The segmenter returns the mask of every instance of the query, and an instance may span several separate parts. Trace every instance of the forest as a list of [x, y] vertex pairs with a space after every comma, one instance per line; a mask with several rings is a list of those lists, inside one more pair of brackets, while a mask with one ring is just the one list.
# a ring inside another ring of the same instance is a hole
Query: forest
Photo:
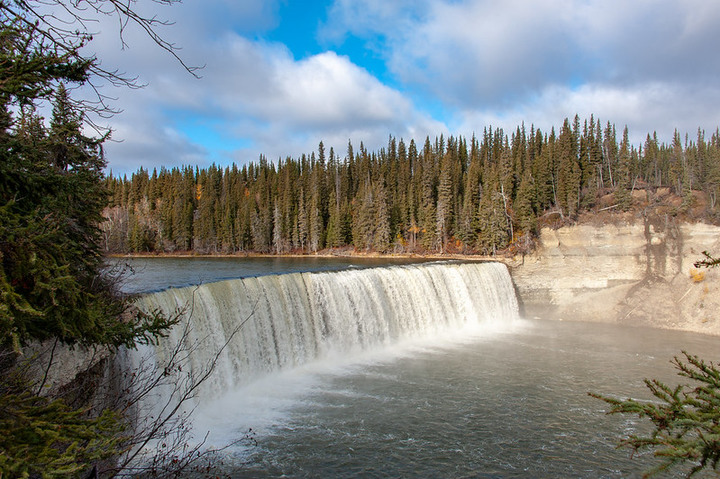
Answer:
[[582, 122], [577, 115], [547, 132], [520, 124], [511, 134], [487, 126], [479, 137], [427, 137], [422, 144], [389, 136], [387, 147], [371, 153], [360, 143], [356, 149], [350, 141], [342, 154], [320, 142], [316, 151], [271, 162], [265, 157], [243, 166], [147, 170], [142, 168], [128, 178], [109, 175], [105, 180], [111, 194], [110, 206], [104, 210], [103, 247], [108, 253], [185, 252], [204, 254], [252, 252], [281, 254], [314, 253], [326, 249], [353, 249], [360, 252], [495, 254], [502, 251], [525, 252], [532, 249], [539, 226], [572, 222], [585, 211], [630, 211], [637, 193], [651, 195], [664, 190], [679, 200], [665, 213], [712, 221], [719, 219], [717, 198], [720, 187], [720, 131], [716, 130], [708, 139], [700, 128], [694, 138], [675, 131], [671, 144], [661, 143], [656, 134], [648, 134], [643, 145], [631, 146], [627, 126], [618, 136], [615, 125], [590, 118]]
[[[361, 144], [339, 154], [320, 143], [314, 153], [270, 162], [266, 157], [242, 166], [141, 170], [127, 178], [107, 177], [103, 146], [111, 132], [93, 130], [92, 117], [106, 118], [115, 112], [99, 89], [100, 84], [138, 88], [137, 79], [105, 66], [88, 50], [97, 21], [111, 19], [122, 29], [135, 25], [191, 74], [195, 70], [177, 56], [177, 46], [164, 40], [154, 29], [167, 24], [153, 15], [145, 17], [124, 0], [21, 0], [0, 2], [0, 352], [0, 477], [107, 477], [117, 475], [173, 478], [197, 465], [207, 475], [203, 454], [187, 442], [187, 413], [183, 406], [213, 370], [212, 364], [198, 377], [183, 371], [182, 362], [190, 353], [180, 340], [171, 357], [151, 368], [128, 368], [112, 379], [104, 373], [119, 349], [149, 345], [165, 337], [186, 310], [167, 316], [157, 311], [145, 313], [118, 290], [117, 279], [104, 266], [107, 252], [314, 252], [330, 248], [365, 251], [493, 253], [514, 248], [530, 248], [540, 225], [576, 220], [583, 212], [607, 209], [632, 211], [639, 190], [659, 197], [661, 189], [671, 191], [676, 201], [666, 213], [717, 221], [717, 192], [720, 182], [719, 131], [707, 141], [702, 130], [692, 140], [676, 132], [670, 145], [661, 145], [654, 134], [640, 147], [630, 145], [626, 128], [619, 143], [614, 126], [595, 121], [566, 120], [557, 134], [520, 126], [511, 134], [487, 127], [481, 138], [439, 137], [420, 144], [390, 137], [386, 148], [371, 153]], [[688, 356], [688, 361], [710, 377], [708, 389], [673, 395], [674, 402], [657, 414], [647, 402], [642, 413], [674, 437], [672, 461], [717, 465], [717, 442], [685, 435], [685, 428], [709, 424], [708, 434], [717, 438], [717, 401], [700, 404], [705, 397], [716, 398], [718, 370]], [[71, 366], [56, 351], [90, 352], [92, 361], [57, 384], [50, 380], [50, 368]], [[171, 398], [148, 423], [136, 419], [137, 400], [169, 390]], [[630, 444], [657, 447], [665, 437], [657, 434]], [[636, 411], [635, 404], [613, 404], [617, 412]], [[123, 387], [98, 387], [107, 378]], [[83, 100], [78, 88], [97, 94]], [[42, 345], [44, 353], [29, 348]]]

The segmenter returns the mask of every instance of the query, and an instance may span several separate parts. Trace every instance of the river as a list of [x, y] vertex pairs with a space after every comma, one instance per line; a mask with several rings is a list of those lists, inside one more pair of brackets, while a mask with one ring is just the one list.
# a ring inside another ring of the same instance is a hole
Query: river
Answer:
[[[628, 450], [614, 449], [618, 438], [646, 427], [634, 417], [606, 416], [607, 405], [588, 396], [587, 392], [650, 399], [642, 378], [653, 377], [675, 384], [679, 379], [668, 361], [684, 349], [713, 361], [717, 352], [718, 338], [696, 334], [604, 324], [515, 318], [485, 319], [423, 330], [423, 334], [396, 335], [340, 354], [319, 353], [273, 366], [252, 366], [252, 371], [264, 371], [247, 381], [225, 382], [202, 396], [194, 417], [197, 436], [209, 431], [208, 445], [219, 447], [240, 440], [222, 454], [223, 472], [233, 477], [471, 477], [494, 478], [531, 477], [638, 477], [655, 462], [649, 453], [631, 458]], [[326, 266], [337, 273], [287, 276], [293, 284], [305, 285], [321, 297], [337, 294], [353, 304], [361, 302], [349, 293], [333, 293], [348, 281], [350, 290], [387, 283], [387, 267], [349, 274], [363, 280], [355, 283], [342, 278], [347, 272], [378, 264], [329, 261], [325, 264], [285, 259], [288, 263], [269, 261], [278, 268], [266, 268], [267, 262], [213, 260], [209, 263], [176, 259], [153, 259], [151, 268], [136, 264], [136, 271], [153, 271], [154, 279], [137, 290], [162, 290], [159, 271], [173, 286], [260, 274], [322, 270]], [[393, 284], [403, 283], [407, 289], [429, 291], [417, 281], [448, 282], [450, 268], [466, 274], [474, 268], [434, 266], [392, 268]], [[455, 314], [480, 314], [468, 306], [481, 286], [474, 284], [465, 295], [444, 298], [438, 306]], [[249, 288], [249, 280], [241, 283], [228, 282], [202, 290], [199, 303], [207, 303], [216, 289], [226, 296], [239, 288]], [[274, 281], [252, 282], [254, 291], [282, 290], [287, 302], [286, 276]], [[411, 294], [405, 299], [380, 298], [381, 302], [409, 301], [406, 310], [429, 294]], [[271, 350], [290, 348], [274, 335]], [[331, 286], [323, 290], [314, 283], [321, 280]], [[360, 297], [377, 295], [372, 291], [358, 293]], [[460, 282], [447, 290], [463, 289]], [[234, 310], [224, 297], [220, 303]]]

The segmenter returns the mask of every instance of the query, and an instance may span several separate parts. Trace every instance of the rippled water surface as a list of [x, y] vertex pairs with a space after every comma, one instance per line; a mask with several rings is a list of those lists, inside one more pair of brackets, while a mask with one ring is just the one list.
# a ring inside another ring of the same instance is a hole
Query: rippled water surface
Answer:
[[[656, 462], [648, 453], [631, 458], [629, 451], [614, 449], [619, 437], [648, 427], [634, 417], [605, 415], [606, 404], [588, 396], [587, 392], [651, 399], [642, 378], [658, 378], [675, 385], [680, 380], [669, 361], [684, 350], [717, 362], [719, 338], [687, 333], [599, 324], [537, 320], [519, 321], [500, 328], [459, 331], [351, 355], [330, 356], [290, 370], [273, 373], [238, 390], [227, 390], [200, 403], [195, 415], [195, 435], [201, 438], [209, 431], [208, 444], [220, 447], [239, 440], [222, 454], [222, 473], [232, 477], [334, 477], [623, 478], [639, 477]], [[133, 260], [131, 264], [139, 273], [126, 283], [127, 292], [146, 292], [225, 279], [300, 271], [337, 270], [386, 264], [387, 260], [261, 258], [257, 259], [165, 259]], [[665, 477], [685, 477], [679, 470]]]
[[610, 325], [532, 320], [513, 330], [439, 342], [428, 341], [342, 365], [323, 365], [279, 377], [234, 393], [207, 408], [199, 421], [220, 436], [239, 438], [251, 427], [258, 445], [242, 444], [226, 458], [231, 476], [260, 477], [550, 477], [638, 477], [655, 462], [647, 455], [631, 459], [628, 451], [614, 449], [619, 436], [643, 429], [634, 417], [605, 416], [606, 404], [587, 396], [587, 392], [649, 398], [642, 380], [649, 375], [676, 383], [678, 378], [668, 361], [684, 348], [712, 359], [717, 350], [717, 338], [647, 329], [630, 329]]

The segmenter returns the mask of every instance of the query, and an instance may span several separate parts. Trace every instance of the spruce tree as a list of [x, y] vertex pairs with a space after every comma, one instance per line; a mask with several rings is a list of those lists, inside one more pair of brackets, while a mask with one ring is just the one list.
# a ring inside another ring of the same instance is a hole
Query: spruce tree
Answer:
[[720, 130], [716, 130], [716, 132], [712, 135], [708, 149], [707, 163], [707, 175], [705, 188], [709, 199], [708, 208], [712, 214], [717, 214], [718, 208], [718, 195], [720, 192]]
[[421, 200], [420, 220], [422, 230], [422, 246], [427, 250], [433, 249], [436, 244], [436, 230], [437, 226], [436, 211], [436, 163], [435, 156], [428, 136], [422, 154]]
[[[608, 122], [604, 136], [600, 122], [591, 116], [581, 129], [577, 115], [572, 122], [565, 120], [557, 137], [553, 128], [547, 136], [532, 126], [528, 135], [521, 125], [509, 139], [502, 129], [486, 128], [481, 140], [439, 136], [433, 143], [428, 136], [421, 155], [412, 139], [409, 144], [390, 136], [387, 147], [371, 153], [362, 144], [357, 155], [348, 141], [348, 154], [342, 162], [338, 161], [331, 146], [326, 160], [324, 143], [319, 145], [317, 152], [272, 163], [261, 157], [259, 162], [221, 170], [215, 167], [152, 172], [142, 168], [129, 179], [110, 178], [106, 183], [112, 190], [112, 207], [106, 212], [110, 222], [102, 227], [106, 243], [121, 251], [131, 243], [134, 250], [190, 248], [188, 241], [197, 240], [197, 251], [253, 249], [253, 234], [261, 248], [299, 249], [310, 251], [347, 245], [360, 249], [375, 248], [374, 229], [360, 228], [360, 210], [376, 212], [379, 180], [384, 188], [389, 220], [389, 241], [403, 251], [444, 251], [452, 239], [467, 253], [475, 253], [480, 226], [478, 219], [481, 198], [488, 192], [485, 207], [494, 195], [501, 200], [508, 238], [495, 244], [514, 242], [552, 207], [567, 221], [578, 213], [594, 207], [599, 194], [607, 194], [610, 184], [625, 209], [633, 205], [628, 194], [639, 179], [653, 186], [672, 184], [690, 206], [693, 187], [703, 189], [709, 200], [707, 214], [717, 210], [717, 134], [707, 141], [702, 130], [698, 131], [697, 145], [676, 135], [671, 146], [658, 144], [657, 135], [649, 136], [642, 148], [634, 148], [625, 137], [618, 147], [614, 127]], [[45, 129], [32, 110], [25, 108], [21, 132]], [[215, 193], [205, 190], [215, 184]]]
[[479, 201], [481, 180], [480, 175], [481, 169], [479, 153], [479, 145], [474, 135], [471, 140], [471, 147], [469, 159], [469, 165], [465, 177], [465, 185], [462, 205], [458, 219], [458, 237], [462, 242], [464, 251], [468, 251], [475, 239], [476, 235], [475, 224], [475, 215], [477, 211]]
[[686, 467], [688, 478], [704, 470], [713, 470], [716, 474], [720, 464], [720, 400], [720, 371], [715, 364], [707, 362], [696, 356], [683, 351], [683, 357], [675, 357], [672, 362], [681, 377], [691, 380], [692, 384], [681, 384], [674, 387], [655, 379], [646, 379], [645, 384], [656, 400], [644, 401], [632, 399], [621, 399], [590, 393], [594, 397], [598, 398], [611, 405], [610, 414], [628, 414], [649, 420], [653, 426], [649, 433], [633, 434], [621, 440], [620, 446], [628, 447], [638, 452], [651, 450], [660, 463], [643, 476], [649, 477], [674, 468]]
[[615, 176], [617, 183], [615, 191], [615, 198], [617, 203], [622, 210], [626, 211], [631, 207], [632, 203], [631, 188], [630, 169], [631, 155], [628, 137], [628, 131], [626, 126], [623, 135], [623, 139], [620, 148], [618, 164], [616, 170]]
[[518, 224], [521, 234], [532, 236], [536, 235], [537, 223], [537, 217], [534, 208], [535, 202], [533, 180], [530, 170], [526, 170], [522, 179], [515, 202], [515, 210], [518, 220]]
[[448, 152], [443, 158], [440, 169], [440, 175], [438, 188], [436, 214], [436, 232], [435, 247], [442, 253], [444, 253], [451, 234], [451, 220], [453, 213], [452, 165], [452, 157]]
[[[123, 420], [110, 411], [93, 419], [85, 408], [75, 408], [62, 400], [42, 395], [31, 386], [31, 379], [22, 368], [21, 348], [28, 343], [45, 340], [71, 345], [102, 346], [111, 349], [153, 341], [174, 322], [164, 317], [133, 312], [129, 301], [117, 293], [103, 271], [100, 222], [102, 210], [110, 198], [103, 175], [105, 160], [101, 146], [108, 136], [89, 137], [85, 133], [89, 111], [105, 110], [102, 102], [93, 105], [70, 98], [70, 89], [101, 80], [128, 85], [134, 82], [100, 66], [98, 58], [85, 55], [92, 36], [86, 27], [92, 23], [93, 8], [73, 2], [31, 0], [0, 2], [0, 210], [0, 359], [0, 477], [84, 476], [91, 462], [111, 457], [123, 447]], [[141, 17], [130, 5], [113, 10], [122, 24], [139, 23], [162, 47], [173, 49], [153, 32], [157, 19]], [[35, 112], [49, 102], [53, 103], [52, 116], [47, 127]], [[121, 197], [126, 207], [149, 191], [123, 191]], [[105, 16], [105, 2], [94, 13]]]
[[373, 241], [372, 245], [374, 250], [381, 252], [385, 252], [389, 249], [391, 242], [391, 234], [390, 215], [388, 203], [388, 197], [386, 189], [382, 181], [378, 180], [373, 187], [373, 195], [374, 199], [373, 206]]

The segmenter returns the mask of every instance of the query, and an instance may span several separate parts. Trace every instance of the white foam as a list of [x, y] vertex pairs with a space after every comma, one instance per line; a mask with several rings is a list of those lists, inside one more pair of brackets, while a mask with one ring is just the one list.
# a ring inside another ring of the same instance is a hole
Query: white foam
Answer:
[[[155, 350], [155, 360], [160, 368], [177, 343], [182, 340], [192, 351], [183, 367], [183, 374], [201, 374], [213, 361], [215, 370], [200, 390], [196, 422], [197, 429], [214, 431], [211, 440], [221, 442], [251, 427], [256, 431], [266, 430], [280, 423], [284, 412], [320, 385], [328, 375], [343, 374], [350, 369], [480, 339], [505, 332], [521, 325], [516, 297], [507, 268], [499, 263], [435, 263], [319, 273], [299, 273], [224, 281], [192, 288], [172, 289], [144, 296], [137, 304], [145, 310], [160, 309], [170, 314], [178, 308], [186, 308], [185, 320], [191, 327], [185, 336], [181, 324]], [[243, 324], [229, 343], [228, 339]]]

